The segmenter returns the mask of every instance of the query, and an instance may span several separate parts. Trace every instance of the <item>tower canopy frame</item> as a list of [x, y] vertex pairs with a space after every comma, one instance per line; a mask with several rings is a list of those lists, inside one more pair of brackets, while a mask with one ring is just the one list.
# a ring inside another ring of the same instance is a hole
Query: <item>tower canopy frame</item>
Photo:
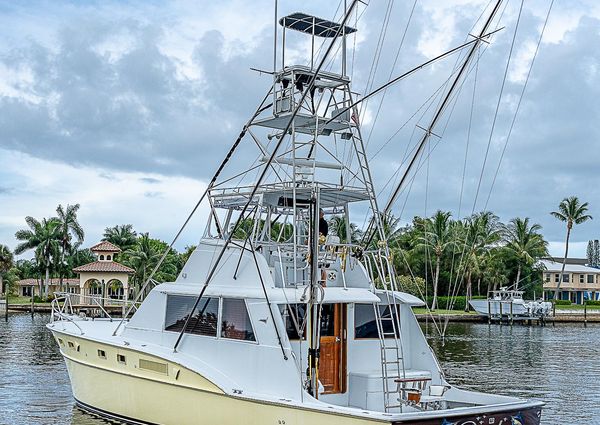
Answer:
[[339, 37], [353, 33], [357, 31], [355, 28], [348, 26], [344, 26], [343, 30], [339, 31], [341, 25], [335, 22], [300, 12], [296, 12], [284, 17], [279, 20], [280, 25], [297, 31], [316, 36], [328, 38]]

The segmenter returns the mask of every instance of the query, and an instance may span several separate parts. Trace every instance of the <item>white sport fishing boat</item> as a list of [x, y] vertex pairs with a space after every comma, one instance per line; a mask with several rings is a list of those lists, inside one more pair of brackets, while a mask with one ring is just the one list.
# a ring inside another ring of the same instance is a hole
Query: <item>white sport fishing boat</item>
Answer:
[[504, 287], [496, 291], [491, 291], [487, 299], [478, 299], [470, 300], [469, 304], [479, 315], [494, 318], [509, 318], [515, 320], [542, 319], [550, 315], [552, 311], [552, 303], [541, 300], [535, 301], [527, 301], [523, 299], [524, 291], [510, 290]]
[[[386, 211], [379, 210], [358, 120], [357, 104], [345, 66], [345, 38], [356, 30], [346, 24], [358, 0], [351, 2], [340, 24], [298, 12], [279, 19], [285, 41], [286, 31], [298, 31], [312, 40], [323, 39], [327, 48], [317, 62], [313, 53], [309, 66], [284, 64], [272, 73], [273, 85], [233, 145], [198, 205], [206, 200], [211, 212], [205, 233], [175, 282], [159, 284], [151, 289], [141, 304], [134, 302], [122, 319], [76, 316], [70, 294], [55, 301], [50, 328], [65, 359], [77, 405], [100, 416], [132, 424], [193, 425], [273, 424], [300, 425], [372, 424], [437, 425], [521, 424], [539, 425], [543, 402], [459, 389], [447, 381], [411, 309], [424, 303], [398, 289], [382, 220]], [[326, 236], [319, 232], [320, 211], [341, 216], [349, 229], [351, 205], [363, 202], [374, 212], [362, 244], [351, 243], [349, 235]], [[455, 79], [460, 82], [480, 43], [489, 37], [490, 25], [502, 2], [497, 0], [477, 36], [459, 48], [466, 52]], [[238, 173], [222, 176], [230, 158], [236, 155], [242, 139], [245, 143], [241, 160], [249, 157], [249, 145], [258, 148], [257, 162]], [[342, 47], [341, 72], [323, 71], [323, 65], [336, 45]], [[237, 184], [238, 179], [253, 171], [250, 185]], [[421, 144], [425, 144], [441, 113], [435, 116]], [[444, 110], [456, 85], [452, 85], [439, 109]]]

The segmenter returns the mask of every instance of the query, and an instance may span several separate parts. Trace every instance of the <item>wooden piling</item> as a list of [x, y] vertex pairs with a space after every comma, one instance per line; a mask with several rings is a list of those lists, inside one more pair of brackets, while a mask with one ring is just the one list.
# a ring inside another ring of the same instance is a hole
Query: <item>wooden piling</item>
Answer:
[[502, 302], [503, 301], [499, 300], [499, 312], [500, 318], [499, 316], [500, 325], [502, 325], [503, 321], [503, 313]]
[[584, 327], [587, 327], [587, 301], [584, 300]]

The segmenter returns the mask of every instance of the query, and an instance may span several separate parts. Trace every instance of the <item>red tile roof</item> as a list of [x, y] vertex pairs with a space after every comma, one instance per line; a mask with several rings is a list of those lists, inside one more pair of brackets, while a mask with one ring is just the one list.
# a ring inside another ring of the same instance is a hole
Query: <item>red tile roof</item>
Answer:
[[107, 241], [101, 241], [101, 242], [91, 247], [90, 250], [94, 252], [121, 252], [121, 249], [117, 246]]
[[[18, 281], [17, 284], [20, 286], [35, 286], [39, 285], [40, 280], [36, 279], [28, 278], [30, 279], [23, 279]], [[63, 285], [67, 285], [72, 286], [79, 285], [80, 281], [79, 279], [71, 278], [63, 278]], [[57, 278], [51, 278], [50, 281], [50, 285], [59, 285], [61, 281]], [[44, 284], [44, 279], [41, 279], [41, 283]]]
[[97, 261], [91, 263], [74, 268], [73, 271], [77, 273], [86, 272], [116, 272], [132, 274], [135, 273], [135, 270], [116, 262], [112, 261]]

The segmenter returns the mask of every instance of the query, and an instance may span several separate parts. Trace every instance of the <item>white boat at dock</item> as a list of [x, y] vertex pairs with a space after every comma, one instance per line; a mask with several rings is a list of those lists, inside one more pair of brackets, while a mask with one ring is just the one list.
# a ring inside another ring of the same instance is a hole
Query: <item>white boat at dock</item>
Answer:
[[[140, 294], [148, 293], [142, 303], [133, 301], [122, 319], [81, 317], [71, 308], [73, 295], [65, 294], [53, 303], [53, 320], [48, 326], [64, 356], [77, 405], [96, 414], [130, 424], [193, 425], [365, 425], [369, 424], [408, 425], [539, 424], [544, 402], [461, 389], [448, 382], [411, 309], [425, 303], [399, 289], [383, 223], [387, 209], [380, 210], [359, 123], [357, 105], [345, 64], [346, 37], [357, 30], [346, 25], [357, 0], [353, 0], [339, 24], [299, 12], [279, 19], [284, 40], [294, 32], [329, 42], [318, 62], [313, 52], [307, 65], [285, 64], [272, 72], [272, 85], [235, 142], [198, 204], [205, 200], [211, 211], [204, 235], [175, 281], [155, 285], [149, 278]], [[353, 243], [348, 235], [327, 235], [320, 223], [320, 214], [338, 214], [349, 228], [351, 206], [361, 203], [373, 213], [362, 243]], [[462, 81], [480, 44], [488, 39], [502, 0], [493, 2], [477, 36], [463, 46], [464, 56], [454, 72], [456, 82]], [[420, 144], [424, 145], [460, 83], [450, 86]], [[342, 48], [341, 72], [321, 70], [334, 46]], [[257, 149], [247, 168], [225, 171], [232, 156], [249, 160], [251, 147]], [[241, 154], [237, 151], [242, 140], [246, 143]], [[245, 185], [237, 182], [248, 175]]]
[[535, 301], [536, 300], [527, 301], [523, 299], [524, 291], [510, 290], [506, 288], [502, 288], [499, 290], [491, 291], [487, 299], [473, 299], [468, 302], [479, 315], [495, 319], [511, 319], [515, 320], [542, 319], [548, 316], [552, 313], [552, 303], [541, 300]]

